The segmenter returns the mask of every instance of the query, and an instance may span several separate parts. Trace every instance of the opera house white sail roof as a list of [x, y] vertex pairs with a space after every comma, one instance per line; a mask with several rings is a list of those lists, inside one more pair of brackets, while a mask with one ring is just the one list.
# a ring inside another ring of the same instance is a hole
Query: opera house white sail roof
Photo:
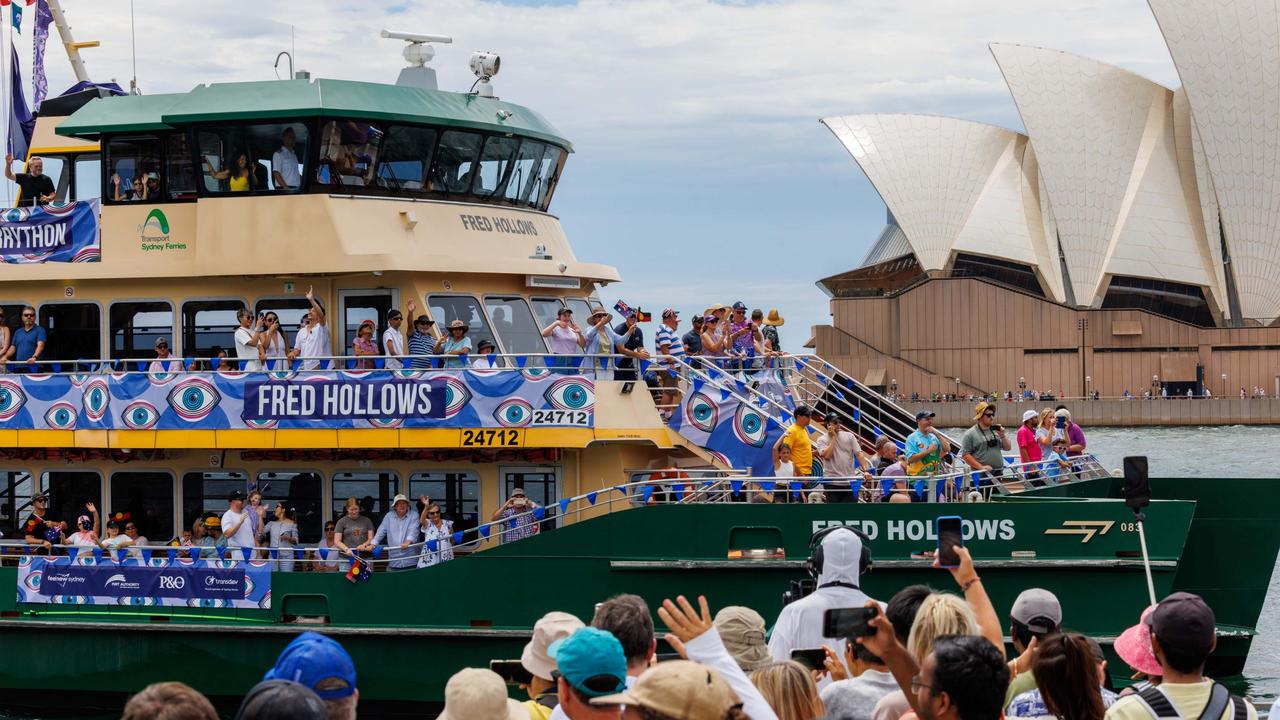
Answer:
[[[1026, 128], [1026, 134], [971, 121], [923, 115], [859, 114], [821, 119], [854, 158], [883, 198], [923, 274], [943, 276], [988, 260], [1022, 266], [1046, 298], [1083, 307], [1116, 306], [1117, 298], [1147, 291], [1157, 303], [1160, 297], [1194, 298], [1221, 324], [1272, 324], [1280, 315], [1280, 56], [1280, 14], [1274, 0], [1150, 0], [1184, 86], [1175, 91], [1126, 70], [1065, 52], [1004, 43], [990, 45]], [[888, 258], [869, 256], [863, 267]]]

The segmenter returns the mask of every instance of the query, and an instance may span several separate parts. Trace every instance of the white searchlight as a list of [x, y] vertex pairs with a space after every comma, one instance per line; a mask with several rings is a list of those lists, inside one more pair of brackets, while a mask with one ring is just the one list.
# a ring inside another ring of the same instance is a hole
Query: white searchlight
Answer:
[[472, 52], [469, 63], [469, 67], [477, 78], [477, 82], [473, 85], [473, 89], [479, 96], [491, 98], [495, 97], [490, 80], [499, 72], [501, 64], [500, 56], [495, 53], [484, 51]]

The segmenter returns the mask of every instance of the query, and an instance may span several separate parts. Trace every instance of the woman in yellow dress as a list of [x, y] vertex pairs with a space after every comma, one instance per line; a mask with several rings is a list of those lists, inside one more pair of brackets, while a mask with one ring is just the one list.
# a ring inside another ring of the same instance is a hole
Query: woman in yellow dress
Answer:
[[216, 180], [227, 180], [230, 191], [237, 192], [250, 190], [252, 173], [246, 153], [242, 152], [237, 152], [232, 155], [236, 160], [228, 164], [226, 169], [215, 171], [206, 157], [204, 161], [207, 175]]

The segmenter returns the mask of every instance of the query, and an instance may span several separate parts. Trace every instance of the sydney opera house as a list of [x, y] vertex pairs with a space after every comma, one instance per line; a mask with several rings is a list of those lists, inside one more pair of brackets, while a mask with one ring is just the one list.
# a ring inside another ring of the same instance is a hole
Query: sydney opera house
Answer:
[[862, 114], [821, 120], [854, 158], [887, 205], [888, 222], [860, 266], [818, 281], [831, 298], [833, 324], [816, 329], [816, 350], [870, 385], [923, 394], [1018, 391], [1019, 386], [1077, 396], [1095, 391], [1112, 396], [1152, 389], [1217, 395], [1261, 388], [1274, 397], [1280, 382], [1280, 13], [1275, 0], [1149, 0], [1182, 82], [1176, 90], [1099, 61], [1049, 49], [999, 43], [990, 45], [1027, 132], [964, 120], [922, 115]]

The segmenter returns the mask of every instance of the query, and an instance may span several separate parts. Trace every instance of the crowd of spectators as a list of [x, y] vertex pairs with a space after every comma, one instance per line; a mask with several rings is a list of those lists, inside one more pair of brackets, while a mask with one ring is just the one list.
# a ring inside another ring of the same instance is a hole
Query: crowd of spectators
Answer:
[[[1145, 720], [1158, 717], [1257, 720], [1254, 705], [1203, 674], [1216, 645], [1214, 612], [1199, 596], [1178, 591], [1152, 607], [1114, 642], [1115, 653], [1133, 670], [1132, 684], [1118, 692], [1098, 641], [1070, 629], [1068, 610], [1050, 590], [1025, 588], [1001, 619], [966, 548], [958, 548], [960, 564], [949, 571], [957, 591], [943, 592], [922, 584], [904, 587], [885, 601], [869, 598], [857, 588], [865, 556], [862, 537], [850, 528], [838, 528], [817, 539], [824, 551], [818, 589], [784, 607], [767, 639], [765, 619], [749, 607], [728, 606], [713, 615], [707, 597], [664, 599], [654, 609], [638, 594], [617, 595], [597, 604], [589, 623], [565, 611], [550, 611], [536, 622], [517, 662], [495, 658], [490, 668], [460, 668], [448, 679], [441, 720], [1003, 720]], [[292, 640], [239, 705], [237, 720], [284, 718], [354, 720], [360, 699], [355, 662], [338, 641], [319, 633], [305, 631]], [[151, 685], [129, 699], [122, 717], [128, 720], [212, 720], [219, 716], [207, 699], [185, 684], [169, 682]], [[827, 610], [867, 608], [866, 631], [843, 637], [827, 637], [822, 627]], [[655, 632], [654, 614], [666, 632]], [[661, 641], [673, 652], [658, 653]]]

